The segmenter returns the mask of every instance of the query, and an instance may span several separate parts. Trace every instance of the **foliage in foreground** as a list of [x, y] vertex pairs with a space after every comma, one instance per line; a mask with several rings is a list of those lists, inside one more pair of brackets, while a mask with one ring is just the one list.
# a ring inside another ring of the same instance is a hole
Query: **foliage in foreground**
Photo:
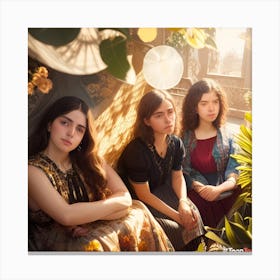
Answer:
[[246, 125], [241, 124], [239, 134], [236, 135], [236, 140], [241, 150], [237, 154], [231, 155], [240, 165], [238, 168], [241, 173], [237, 182], [241, 189], [241, 193], [234, 204], [229, 214], [225, 216], [220, 225], [216, 228], [205, 227], [207, 232], [204, 236], [228, 248], [239, 249], [252, 249], [252, 175], [252, 116], [251, 112], [246, 112], [245, 117]]

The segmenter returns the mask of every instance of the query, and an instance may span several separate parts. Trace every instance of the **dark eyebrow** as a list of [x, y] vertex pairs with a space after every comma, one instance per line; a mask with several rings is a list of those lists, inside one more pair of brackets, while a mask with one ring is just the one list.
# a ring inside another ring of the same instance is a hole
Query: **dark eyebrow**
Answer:
[[[165, 112], [163, 111], [156, 111], [151, 115], [162, 114]], [[174, 108], [175, 107], [172, 106], [168, 107], [166, 111], [174, 110]]]
[[[72, 123], [73, 123], [73, 120], [70, 118], [64, 115], [60, 116], [66, 119]], [[86, 129], [86, 127], [80, 124], [78, 124], [78, 126], [83, 128]]]
[[162, 111], [157, 111], [152, 114], [152, 115], [161, 114], [164, 112]]

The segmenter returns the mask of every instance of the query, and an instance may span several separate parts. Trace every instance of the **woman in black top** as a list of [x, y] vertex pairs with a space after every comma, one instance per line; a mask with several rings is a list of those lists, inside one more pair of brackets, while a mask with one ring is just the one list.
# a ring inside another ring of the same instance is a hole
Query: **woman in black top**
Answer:
[[170, 95], [166, 92], [157, 90], [153, 90], [143, 96], [138, 107], [134, 133], [134, 138], [125, 148], [119, 160], [118, 165], [119, 172], [134, 196], [146, 204], [163, 228], [176, 250], [186, 250], [191, 248], [186, 245], [204, 233], [203, 224], [198, 210], [192, 202], [187, 197], [186, 186], [182, 171], [182, 163], [184, 155], [184, 147], [182, 142], [179, 137], [173, 135], [175, 129], [176, 115], [174, 104]]

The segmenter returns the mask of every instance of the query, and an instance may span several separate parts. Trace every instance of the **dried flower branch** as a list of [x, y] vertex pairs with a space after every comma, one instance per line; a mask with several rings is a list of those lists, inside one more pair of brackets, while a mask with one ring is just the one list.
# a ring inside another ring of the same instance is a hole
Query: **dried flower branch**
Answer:
[[53, 85], [52, 81], [49, 79], [48, 78], [48, 70], [45, 68], [47, 67], [40, 66], [42, 67], [38, 67], [35, 71], [35, 73], [31, 73], [32, 75], [31, 81], [29, 82], [28, 83], [28, 95], [32, 95], [37, 86], [38, 90], [44, 94], [48, 94], [51, 89], [52, 89]]

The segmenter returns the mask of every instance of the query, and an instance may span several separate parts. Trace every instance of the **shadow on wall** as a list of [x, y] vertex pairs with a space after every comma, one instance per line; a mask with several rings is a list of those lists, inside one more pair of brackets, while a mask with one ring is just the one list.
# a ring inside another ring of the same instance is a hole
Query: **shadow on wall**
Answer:
[[47, 108], [56, 100], [64, 96], [75, 96], [81, 98], [88, 104], [92, 111], [95, 118], [108, 106], [114, 97], [114, 96], [119, 89], [122, 83], [104, 71], [93, 75], [84, 75], [80, 76], [67, 74], [56, 71], [48, 67], [50, 75], [49, 75], [53, 83], [53, 88], [48, 94], [44, 94], [36, 90], [33, 95], [28, 95], [28, 135], [30, 136], [33, 132]]
[[123, 84], [118, 91], [110, 105], [98, 116], [95, 122], [97, 133], [97, 139], [99, 143], [99, 147], [100, 155], [106, 159], [107, 163], [114, 167], [123, 149], [132, 138], [133, 129], [136, 118], [136, 109], [141, 97], [151, 88], [144, 79], [141, 71], [137, 76], [137, 79], [135, 85], [131, 85]]
[[62, 73], [49, 68], [54, 87], [47, 95], [37, 91], [33, 94], [28, 96], [28, 135], [30, 136], [34, 131], [44, 113], [53, 102], [62, 97], [68, 95], [76, 96], [84, 100], [90, 107], [95, 119], [95, 125], [97, 132], [97, 139], [99, 143], [100, 153], [110, 165], [115, 166], [117, 160], [126, 144], [131, 140], [133, 127], [136, 117], [136, 107], [144, 93], [151, 89], [144, 79], [142, 72], [138, 73], [135, 85], [126, 84], [121, 81], [116, 79], [104, 71], [94, 75], [87, 75], [79, 76]]

